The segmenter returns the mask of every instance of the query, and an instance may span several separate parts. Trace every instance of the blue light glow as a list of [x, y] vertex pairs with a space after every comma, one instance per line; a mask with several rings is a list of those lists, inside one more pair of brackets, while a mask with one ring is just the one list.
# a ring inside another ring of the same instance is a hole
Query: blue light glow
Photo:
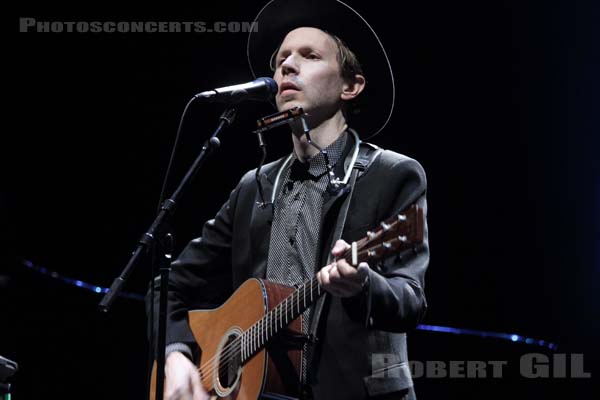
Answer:
[[[554, 350], [557, 350], [557, 345], [543, 340], [535, 340], [531, 338], [525, 338], [520, 335], [487, 331], [482, 331], [470, 329], [431, 325], [422, 325], [417, 326], [417, 330], [429, 331], [465, 335], [476, 336], [488, 338], [494, 338], [506, 340], [544, 347]], [[22, 260], [22, 264], [26, 267], [34, 271], [60, 281], [68, 285], [72, 285], [92, 291], [96, 293], [107, 293], [109, 289], [86, 283], [82, 281], [60, 276], [57, 272], [50, 271], [42, 267], [34, 265], [31, 261], [26, 260]], [[144, 296], [136, 293], [121, 292], [120, 296], [140, 301], [144, 301]]]
[[[90, 284], [82, 281], [61, 276], [61, 275], [54, 271], [50, 271], [43, 267], [35, 265], [35, 264], [28, 260], [22, 260], [22, 264], [26, 267], [34, 271], [43, 275], [48, 276], [52, 278], [62, 282], [66, 284], [89, 290], [99, 294], [100, 293], [107, 293], [109, 290], [109, 288], [105, 288]], [[120, 292], [119, 296], [128, 298], [140, 301], [144, 301], [144, 296], [136, 293], [124, 292]]]

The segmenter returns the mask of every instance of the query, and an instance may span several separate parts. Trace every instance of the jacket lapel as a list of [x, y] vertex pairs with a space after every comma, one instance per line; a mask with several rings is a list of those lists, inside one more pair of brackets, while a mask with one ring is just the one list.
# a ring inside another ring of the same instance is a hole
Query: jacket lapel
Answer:
[[326, 191], [324, 194], [324, 201], [322, 209], [322, 222], [327, 221], [329, 217], [329, 213], [332, 211], [332, 207], [339, 202], [340, 202], [347, 196], [349, 192], [349, 188], [347, 186], [345, 189], [341, 190], [335, 195], [330, 193]]
[[276, 167], [266, 173], [262, 173], [260, 177], [260, 181], [262, 185], [265, 204], [261, 205], [261, 200], [259, 192], [257, 187], [255, 201], [252, 205], [252, 209], [249, 230], [251, 249], [251, 256], [253, 267], [253, 276], [258, 277], [264, 277], [265, 275], [268, 258], [268, 253], [274, 209], [271, 200], [274, 188], [274, 180], [281, 164], [276, 162]]

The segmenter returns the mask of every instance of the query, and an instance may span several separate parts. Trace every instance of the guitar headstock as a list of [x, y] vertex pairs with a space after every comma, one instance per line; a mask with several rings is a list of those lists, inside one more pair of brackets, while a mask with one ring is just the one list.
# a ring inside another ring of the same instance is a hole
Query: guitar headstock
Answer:
[[344, 257], [350, 263], [356, 262], [356, 265], [361, 262], [369, 262], [375, 260], [379, 260], [383, 258], [413, 247], [421, 243], [424, 238], [424, 220], [423, 211], [418, 205], [413, 204], [403, 212], [385, 221], [381, 222], [377, 228], [367, 232], [368, 235], [356, 242], [356, 252], [353, 258], [352, 249]]

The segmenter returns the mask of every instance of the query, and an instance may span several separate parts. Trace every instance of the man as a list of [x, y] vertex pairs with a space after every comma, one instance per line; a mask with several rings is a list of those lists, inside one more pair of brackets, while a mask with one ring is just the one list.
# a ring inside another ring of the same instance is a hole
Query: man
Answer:
[[[428, 263], [427, 229], [420, 251], [389, 258], [377, 266], [363, 263], [356, 268], [339, 258], [349, 247], [348, 243], [364, 236], [368, 230], [414, 203], [426, 210], [424, 172], [417, 162], [407, 157], [360, 142], [348, 125], [352, 104], [369, 85], [353, 52], [337, 37], [297, 17], [302, 13], [313, 10], [332, 12], [336, 18], [359, 15], [341, 2], [287, 1], [270, 2], [258, 15], [259, 28], [281, 16], [293, 16], [293, 22], [283, 24], [279, 45], [271, 58], [274, 78], [280, 88], [275, 101], [279, 111], [301, 106], [306, 113], [312, 144], [308, 140], [300, 121], [291, 124], [293, 151], [290, 156], [263, 166], [260, 181], [271, 207], [257, 207], [261, 199], [252, 170], [243, 177], [215, 218], [205, 224], [201, 237], [189, 243], [172, 267], [169, 290], [166, 375], [167, 399], [204, 399], [208, 397], [200, 382], [196, 365], [199, 351], [187, 323], [188, 309], [210, 308], [222, 303], [246, 279], [256, 277], [291, 285], [300, 283], [316, 273], [319, 282], [328, 295], [318, 307], [302, 316], [304, 332], [316, 332], [317, 340], [314, 346], [304, 345], [303, 367], [299, 377], [303, 383], [302, 398], [329, 399], [414, 398], [406, 351], [405, 332], [416, 326], [425, 311], [424, 276]], [[393, 77], [385, 56], [382, 69], [373, 73], [389, 77], [392, 88], [392, 102], [374, 107], [377, 98], [366, 99], [366, 116], [361, 112], [366, 133], [378, 132], [376, 124], [387, 121], [393, 105]], [[251, 37], [249, 43], [250, 65], [255, 73], [253, 48], [269, 48], [262, 40]], [[328, 162], [337, 177], [344, 177], [341, 189], [335, 187], [328, 172]], [[359, 17], [360, 25], [369, 28], [361, 40], [373, 39], [374, 31]], [[378, 38], [374, 46], [386, 56]], [[383, 95], [381, 87], [371, 91]], [[276, 37], [264, 31], [263, 37]]]

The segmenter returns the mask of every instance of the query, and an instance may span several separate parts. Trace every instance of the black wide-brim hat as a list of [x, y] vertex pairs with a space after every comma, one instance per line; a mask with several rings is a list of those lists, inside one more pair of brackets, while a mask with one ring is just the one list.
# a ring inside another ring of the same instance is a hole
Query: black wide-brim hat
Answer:
[[315, 27], [338, 36], [356, 55], [362, 67], [367, 82], [364, 90], [355, 101], [355, 112], [349, 116], [349, 124], [365, 139], [371, 138], [383, 130], [390, 119], [393, 111], [395, 98], [395, 87], [392, 69], [384, 47], [374, 30], [360, 14], [343, 2], [335, 0], [272, 0], [262, 8], [254, 20], [255, 27], [248, 36], [247, 55], [250, 68], [254, 78], [273, 75], [270, 66], [270, 60], [273, 53], [282, 42], [288, 32], [300, 27]]

